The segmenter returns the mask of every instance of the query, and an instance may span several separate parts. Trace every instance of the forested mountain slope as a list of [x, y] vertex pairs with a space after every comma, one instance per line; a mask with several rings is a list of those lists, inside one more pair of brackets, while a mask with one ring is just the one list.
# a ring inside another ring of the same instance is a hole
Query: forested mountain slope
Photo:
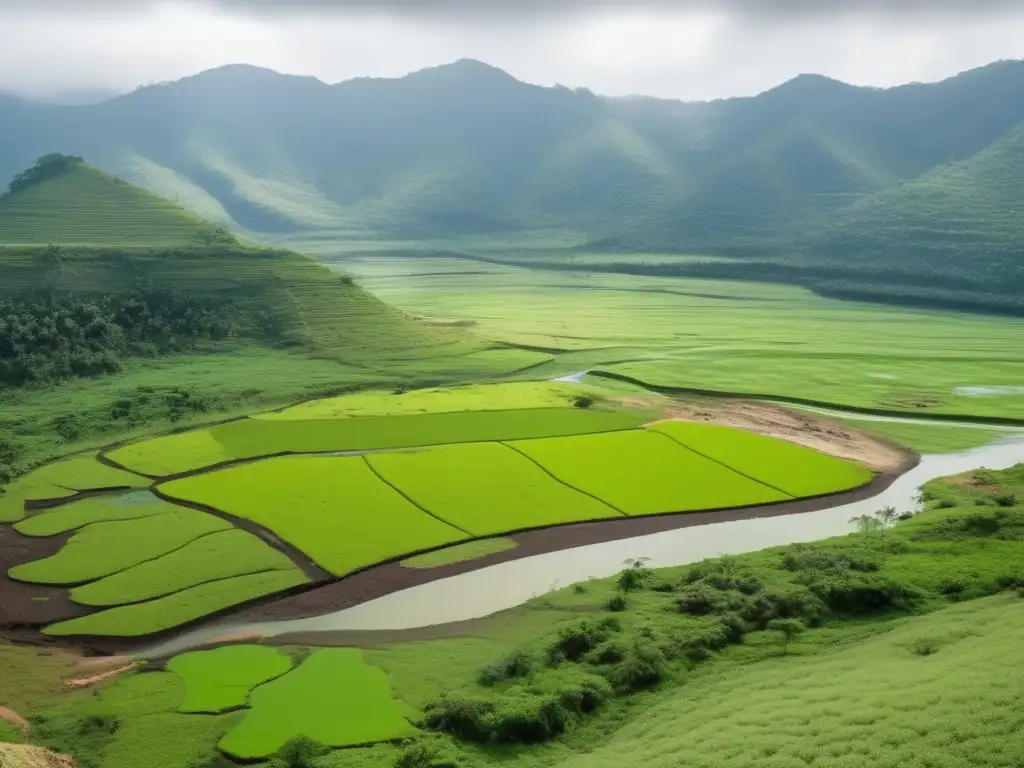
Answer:
[[[882, 262], [889, 271], [924, 279], [965, 242], [998, 280], [1017, 277], [1018, 262], [998, 255], [1024, 246], [1006, 208], [1024, 169], [1012, 147], [1024, 119], [1024, 61], [1001, 61], [937, 83], [882, 89], [855, 87], [822, 76], [803, 75], [755, 97], [693, 103], [647, 98], [603, 98], [583, 89], [530, 86], [487, 64], [465, 60], [394, 79], [361, 78], [333, 85], [243, 65], [224, 67], [92, 105], [57, 106], [0, 98], [0, 177], [8, 177], [48, 151], [75, 154], [232, 229], [273, 237], [313, 234], [342, 237], [436, 238], [558, 230], [607, 249], [691, 251], [783, 262], [799, 271], [823, 261], [858, 280]], [[956, 222], [951, 230], [933, 227], [918, 218]]]

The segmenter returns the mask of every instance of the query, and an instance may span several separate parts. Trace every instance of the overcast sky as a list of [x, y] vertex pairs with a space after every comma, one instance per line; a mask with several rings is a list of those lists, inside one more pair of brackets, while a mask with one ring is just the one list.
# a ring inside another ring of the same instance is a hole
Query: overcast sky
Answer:
[[485, 61], [531, 83], [585, 86], [605, 95], [645, 94], [691, 100], [758, 93], [802, 72], [822, 73], [851, 83], [881, 86], [938, 79], [1002, 58], [1024, 58], [1024, 0], [633, 0], [355, 0], [0, 0], [0, 89], [36, 95], [87, 89], [126, 91], [138, 85], [174, 79], [227, 63], [249, 63], [333, 82], [360, 76], [393, 76], [466, 57]]

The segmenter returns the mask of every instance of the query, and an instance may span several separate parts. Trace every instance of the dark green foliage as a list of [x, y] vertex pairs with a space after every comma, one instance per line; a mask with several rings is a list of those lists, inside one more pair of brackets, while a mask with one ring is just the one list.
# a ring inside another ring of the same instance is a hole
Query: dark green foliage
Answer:
[[621, 612], [627, 610], [629, 606], [629, 603], [627, 599], [624, 595], [618, 594], [620, 595], [614, 595], [607, 601], [606, 606], [607, 610], [614, 612]]
[[116, 717], [105, 715], [60, 714], [52, 717], [46, 716], [39, 716], [32, 719], [32, 742], [61, 754], [74, 754], [77, 768], [103, 768], [102, 755], [105, 748], [119, 728], [119, 722]]
[[110, 418], [129, 426], [151, 423], [155, 421], [166, 421], [173, 423], [188, 415], [204, 413], [214, 409], [215, 405], [209, 398], [197, 395], [190, 390], [175, 386], [158, 390], [152, 387], [140, 388], [134, 391], [124, 393], [111, 404]]
[[696, 616], [703, 616], [724, 608], [727, 603], [727, 597], [724, 591], [709, 584], [698, 582], [686, 587], [680, 592], [676, 600], [676, 606], [680, 612]]
[[656, 685], [667, 675], [666, 655], [650, 640], [638, 639], [628, 650], [620, 660], [606, 671], [605, 676], [617, 692], [626, 693], [646, 689]]
[[534, 657], [526, 651], [521, 650], [514, 652], [500, 661], [487, 665], [481, 672], [478, 679], [481, 685], [494, 685], [498, 683], [514, 679], [527, 677], [531, 675], [536, 665]]
[[467, 741], [528, 744], [545, 741], [565, 733], [580, 717], [596, 710], [611, 694], [608, 682], [592, 674], [577, 674], [554, 679], [549, 685], [527, 685], [508, 688], [500, 696], [488, 699], [455, 695], [443, 698], [427, 706], [425, 722], [428, 728], [447, 733]]
[[749, 595], [759, 592], [763, 587], [762, 580], [755, 574], [737, 564], [734, 558], [728, 557], [724, 557], [716, 559], [705, 561], [690, 568], [685, 577], [685, 582], [691, 584], [698, 582], [703, 582], [719, 590], [734, 590]]
[[496, 706], [493, 701], [479, 697], [459, 695], [450, 695], [430, 704], [425, 713], [425, 724], [428, 728], [447, 733], [464, 740], [478, 742], [486, 742], [491, 738], [492, 730], [489, 722]]
[[32, 167], [15, 175], [7, 188], [6, 195], [11, 195], [48, 179], [56, 177], [75, 165], [85, 162], [82, 157], [64, 155], [56, 153], [52, 153], [39, 158]]
[[573, 406], [578, 408], [585, 409], [593, 405], [596, 401], [594, 397], [586, 395], [578, 395], [573, 398]]
[[996, 504], [1000, 507], [1013, 507], [1017, 505], [1017, 499], [1015, 495], [1011, 493], [1012, 494], [1001, 494], [994, 497]]
[[307, 737], [297, 737], [288, 742], [271, 761], [272, 768], [316, 768], [316, 759], [330, 752], [328, 748]]
[[21, 447], [15, 437], [9, 431], [0, 429], [0, 495], [4, 485], [16, 476], [18, 471], [18, 463], [21, 453]]
[[616, 619], [609, 618], [599, 621], [585, 620], [578, 623], [561, 629], [557, 639], [548, 649], [548, 658], [553, 663], [557, 663], [563, 660], [576, 662], [622, 628]]
[[204, 339], [222, 339], [229, 333], [228, 310], [222, 305], [185, 293], [137, 289], [127, 293], [85, 297], [53, 294], [26, 294], [0, 300], [0, 383], [12, 386], [58, 382], [72, 378], [111, 373], [119, 370], [122, 359], [129, 356], [162, 354], [187, 348]]
[[449, 750], [432, 740], [420, 740], [400, 753], [393, 768], [459, 768], [459, 763], [455, 757], [451, 755]]
[[907, 585], [901, 584], [884, 575], [850, 572], [842, 574], [830, 574], [814, 577], [809, 584], [811, 591], [816, 595], [833, 611], [852, 613], [869, 613], [894, 607], [910, 609], [922, 596], [919, 591]]

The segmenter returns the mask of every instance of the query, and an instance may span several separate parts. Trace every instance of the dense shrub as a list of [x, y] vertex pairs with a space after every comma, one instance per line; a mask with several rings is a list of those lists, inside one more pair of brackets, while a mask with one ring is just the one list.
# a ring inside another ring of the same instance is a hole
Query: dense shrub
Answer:
[[18, 464], [21, 454], [21, 446], [12, 433], [5, 430], [0, 430], [0, 495], [2, 495], [3, 485], [11, 481], [18, 474]]
[[610, 617], [599, 621], [585, 620], [573, 625], [561, 628], [557, 639], [548, 649], [549, 660], [554, 663], [564, 660], [576, 662], [622, 628], [616, 618]]
[[617, 691], [625, 693], [649, 688], [660, 682], [666, 675], [667, 669], [665, 656], [657, 646], [649, 641], [638, 640], [629, 649], [622, 660], [610, 667], [605, 673], [608, 680]]
[[485, 699], [463, 695], [452, 695], [441, 699], [428, 705], [425, 714], [425, 725], [434, 730], [445, 732], [467, 741], [486, 742], [491, 736], [490, 717], [494, 710], [494, 702]]
[[853, 572], [855, 573], [824, 574], [809, 584], [809, 589], [832, 610], [850, 613], [863, 613], [883, 610], [892, 607], [909, 608], [921, 597], [919, 592], [888, 577], [875, 573]]
[[681, 591], [676, 599], [676, 606], [680, 612], [696, 616], [706, 615], [724, 609], [728, 603], [726, 594], [722, 590], [699, 582], [686, 587]]
[[423, 740], [412, 745], [401, 753], [394, 764], [395, 768], [459, 768], [459, 763], [456, 758], [451, 755], [447, 749], [432, 741]]
[[271, 768], [316, 768], [316, 760], [330, 751], [327, 747], [307, 737], [301, 736], [291, 740], [283, 746], [270, 762]]
[[629, 606], [627, 598], [624, 595], [618, 594], [613, 596], [607, 601], [606, 606], [607, 610], [614, 612], [621, 612], [627, 610]]
[[764, 592], [753, 597], [749, 604], [739, 613], [742, 619], [755, 629], [764, 629], [770, 620], [782, 618], [794, 618], [799, 619], [809, 626], [817, 626], [828, 611], [827, 607], [821, 599], [806, 589], [794, 587], [786, 590]]
[[1017, 506], [1017, 499], [1015, 495], [1011, 493], [1009, 494], [1001, 494], [994, 497], [997, 506], [1007, 508]]
[[512, 653], [502, 660], [489, 664], [481, 670], [477, 680], [483, 685], [492, 685], [509, 680], [527, 677], [532, 674], [536, 664], [535, 660], [528, 652], [520, 650]]
[[120, 369], [122, 359], [130, 356], [160, 354], [190, 347], [200, 340], [224, 338], [229, 332], [229, 306], [180, 292], [137, 289], [127, 293], [92, 296], [45, 294], [26, 294], [0, 301], [0, 384], [18, 386], [35, 383], [46, 383], [115, 372]]
[[877, 559], [865, 556], [860, 553], [841, 552], [809, 547], [805, 545], [792, 546], [782, 559], [783, 568], [792, 572], [821, 571], [831, 572], [840, 571], [873, 572], [878, 570], [880, 565]]
[[593, 405], [596, 401], [594, 397], [587, 395], [578, 395], [573, 398], [573, 406], [577, 408], [586, 409]]
[[496, 742], [529, 744], [548, 740], [564, 733], [583, 715], [594, 711], [612, 693], [608, 683], [594, 674], [559, 675], [542, 685], [516, 686], [505, 689], [500, 696], [488, 700], [459, 695], [447, 697], [427, 706], [425, 724], [431, 729], [446, 732], [459, 738], [480, 743]]
[[763, 584], [760, 578], [741, 566], [736, 565], [731, 558], [726, 557], [702, 562], [690, 568], [685, 577], [685, 582], [691, 584], [702, 582], [716, 589], [723, 590], [734, 590], [747, 595], [755, 594], [763, 589]]

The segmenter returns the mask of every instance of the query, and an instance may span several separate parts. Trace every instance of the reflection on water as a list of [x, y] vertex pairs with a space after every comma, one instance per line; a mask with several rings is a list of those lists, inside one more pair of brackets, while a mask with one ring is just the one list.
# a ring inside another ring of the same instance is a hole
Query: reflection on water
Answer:
[[923, 456], [920, 465], [903, 476], [885, 491], [867, 500], [813, 512], [697, 526], [533, 556], [504, 563], [397, 592], [335, 613], [313, 618], [249, 624], [226, 623], [202, 628], [150, 650], [147, 655], [164, 655], [188, 648], [229, 632], [246, 631], [272, 636], [286, 633], [337, 630], [373, 630], [414, 628], [482, 617], [515, 606], [539, 594], [592, 577], [608, 577], [620, 570], [625, 558], [650, 557], [649, 567], [675, 566], [725, 554], [737, 554], [790, 543], [811, 541], [852, 532], [849, 518], [892, 504], [899, 512], [915, 509], [918, 488], [930, 479], [983, 467], [1000, 470], [1024, 462], [1024, 435], [1018, 434], [981, 448], [959, 453]]

